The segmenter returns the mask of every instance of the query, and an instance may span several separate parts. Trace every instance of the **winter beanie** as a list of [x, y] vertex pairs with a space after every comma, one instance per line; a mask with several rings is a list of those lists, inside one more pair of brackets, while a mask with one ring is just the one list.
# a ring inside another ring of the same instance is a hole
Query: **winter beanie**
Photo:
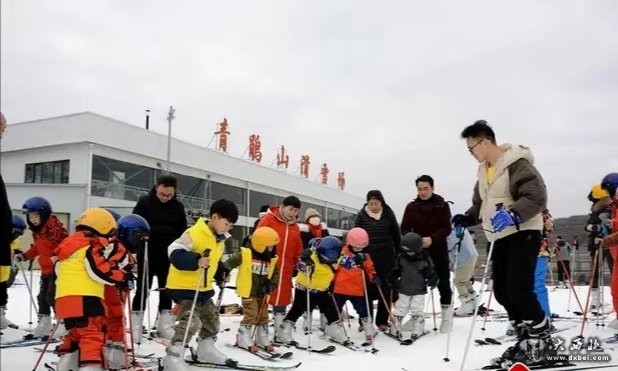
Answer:
[[321, 215], [316, 209], [312, 208], [308, 208], [305, 212], [304, 217], [305, 222], [309, 222], [307, 221], [312, 217], [316, 216], [322, 219]]

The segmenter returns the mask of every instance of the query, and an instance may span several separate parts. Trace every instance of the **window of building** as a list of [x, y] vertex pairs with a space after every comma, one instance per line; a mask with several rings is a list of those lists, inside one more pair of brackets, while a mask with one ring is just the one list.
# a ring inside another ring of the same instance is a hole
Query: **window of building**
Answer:
[[339, 229], [340, 227], [340, 223], [339, 225], [340, 219], [340, 210], [329, 208], [327, 210], [327, 214], [328, 218], [327, 225], [330, 228], [334, 228]]
[[234, 186], [216, 182], [212, 181], [210, 183], [210, 198], [214, 201], [221, 199], [226, 199], [231, 201], [235, 203], [239, 211], [240, 215], [246, 215], [246, 189]]
[[254, 217], [258, 217], [260, 208], [264, 205], [268, 205], [273, 206], [281, 204], [283, 200], [283, 197], [278, 196], [260, 192], [256, 191], [250, 191], [250, 216]]
[[25, 171], [25, 183], [61, 184], [65, 184], [69, 183], [70, 160], [64, 160], [60, 161], [26, 164]]
[[143, 194], [148, 192], [153, 186], [155, 182], [154, 169], [126, 162], [95, 155], [92, 160], [92, 194], [96, 196], [136, 201]]

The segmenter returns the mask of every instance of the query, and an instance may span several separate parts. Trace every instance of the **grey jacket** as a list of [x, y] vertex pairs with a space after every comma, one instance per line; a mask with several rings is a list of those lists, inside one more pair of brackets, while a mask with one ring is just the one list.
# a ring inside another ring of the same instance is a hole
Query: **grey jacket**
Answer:
[[409, 296], [418, 295], [422, 295], [427, 293], [427, 285], [437, 285], [438, 278], [435, 272], [432, 260], [424, 250], [415, 256], [411, 257], [404, 253], [400, 253], [396, 259], [396, 263], [395, 267], [390, 274], [389, 281], [396, 283], [398, 293]]
[[[546, 208], [547, 198], [547, 193], [544, 181], [540, 174], [533, 164], [534, 158], [530, 150], [526, 147], [519, 145], [504, 144], [499, 147], [505, 151], [498, 159], [495, 165], [495, 177], [492, 184], [488, 184], [487, 173], [488, 164], [484, 162], [479, 165], [478, 174], [478, 180], [474, 188], [473, 205], [467, 212], [475, 218], [481, 220], [489, 242], [494, 238], [490, 219], [496, 211], [496, 204], [503, 203], [505, 207], [519, 215], [522, 221], [519, 226], [520, 230], [543, 230], [543, 223], [541, 213]], [[496, 240], [517, 232], [516, 226], [510, 226], [501, 232], [495, 234]]]

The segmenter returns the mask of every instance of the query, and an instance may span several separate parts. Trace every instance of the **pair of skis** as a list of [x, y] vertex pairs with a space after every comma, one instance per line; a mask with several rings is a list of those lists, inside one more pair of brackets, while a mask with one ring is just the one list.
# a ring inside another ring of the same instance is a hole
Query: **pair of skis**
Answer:
[[238, 346], [237, 344], [233, 344], [227, 343], [226, 346], [232, 348], [239, 349], [245, 351], [262, 359], [272, 361], [282, 359], [289, 359], [293, 356], [293, 352], [286, 352], [282, 353], [276, 352], [270, 352], [262, 348], [257, 348], [253, 350]]
[[[0, 349], [7, 348], [22, 347], [26, 347], [46, 344], [49, 341], [45, 338], [34, 338], [32, 339], [22, 339], [11, 341], [0, 343]], [[60, 341], [60, 339], [53, 339], [48, 343], [56, 343]]]
[[415, 336], [413, 336], [409, 338], [403, 338], [400, 336], [394, 335], [387, 331], [381, 333], [392, 339], [399, 341], [400, 345], [408, 346], [413, 344], [417, 340], [422, 337], [430, 333], [429, 331], [424, 331], [421, 335]]

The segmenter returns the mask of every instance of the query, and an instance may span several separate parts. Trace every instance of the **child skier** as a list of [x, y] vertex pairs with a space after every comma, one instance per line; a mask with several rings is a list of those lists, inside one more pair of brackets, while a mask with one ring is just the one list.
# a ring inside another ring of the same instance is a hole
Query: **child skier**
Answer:
[[57, 275], [56, 304], [55, 308], [57, 317], [63, 320], [68, 332], [59, 348], [60, 358], [57, 371], [79, 370], [98, 371], [103, 369], [104, 360], [102, 356], [105, 336], [105, 309], [104, 296], [105, 286], [121, 284], [125, 281], [126, 271], [114, 267], [105, 257], [106, 246], [104, 238], [108, 238], [115, 233], [117, 225], [112, 215], [102, 208], [90, 208], [83, 212], [76, 222], [76, 232], [64, 240], [55, 251], [58, 258], [56, 269]]
[[470, 233], [467, 229], [460, 226], [454, 226], [451, 232], [447, 238], [447, 245], [449, 252], [450, 265], [454, 271], [454, 282], [461, 304], [455, 311], [455, 316], [466, 316], [472, 314], [478, 304], [478, 298], [473, 286], [473, 280], [478, 253]]
[[[171, 298], [180, 305], [174, 335], [166, 351], [167, 355], [164, 359], [164, 368], [169, 371], [190, 370], [183, 358], [184, 353], [183, 344], [186, 332], [188, 342], [199, 328], [197, 354], [197, 361], [221, 364], [228, 362], [228, 357], [215, 347], [216, 336], [220, 327], [219, 313], [212, 299], [214, 295], [213, 280], [221, 281], [228, 272], [220, 261], [225, 248], [224, 241], [230, 236], [228, 232], [238, 219], [238, 209], [232, 201], [221, 199], [212, 204], [210, 210], [210, 219], [201, 218], [168, 247], [168, 252], [171, 264], [166, 288]], [[194, 313], [190, 312], [194, 305]], [[188, 322], [191, 315], [191, 323]]]
[[[280, 239], [276, 231], [269, 227], [258, 227], [251, 236], [246, 246], [241, 248], [239, 252], [232, 255], [225, 263], [225, 267], [229, 270], [239, 267], [236, 285], [236, 292], [242, 298], [243, 316], [237, 335], [237, 346], [255, 353], [260, 347], [268, 352], [274, 352], [268, 333], [268, 296], [274, 288], [278, 279], [278, 274], [275, 270], [277, 258], [273, 249]], [[254, 334], [257, 338], [254, 343]]]
[[[26, 220], [33, 237], [33, 246], [25, 252], [17, 249], [15, 257], [19, 260], [32, 260], [38, 256], [41, 273], [39, 292], [37, 296], [39, 321], [36, 328], [27, 337], [37, 338], [49, 335], [52, 329], [51, 310], [54, 306], [55, 277], [54, 272], [54, 262], [58, 259], [53, 252], [68, 235], [66, 228], [52, 213], [51, 205], [47, 200], [41, 197], [31, 197], [23, 205], [23, 211], [27, 216]], [[63, 336], [66, 332], [62, 325], [55, 331], [55, 336]]]
[[131, 214], [117, 219], [118, 228], [117, 232], [110, 240], [105, 252], [108, 262], [118, 269], [123, 269], [127, 274], [124, 284], [114, 286], [106, 285], [104, 295], [107, 315], [106, 320], [106, 341], [105, 352], [109, 369], [120, 369], [125, 367], [127, 346], [125, 340], [125, 329], [126, 325], [124, 311], [126, 301], [132, 288], [134, 278], [131, 270], [136, 264], [133, 254], [137, 248], [150, 233], [150, 227], [144, 218], [135, 214]]
[[[403, 339], [402, 331], [411, 331], [411, 340], [424, 335], [424, 319], [423, 315], [425, 296], [427, 292], [427, 286], [434, 288], [438, 285], [438, 277], [435, 273], [431, 259], [422, 247], [422, 237], [413, 232], [409, 232], [401, 238], [401, 253], [396, 257], [395, 267], [389, 274], [388, 278], [390, 286], [398, 291], [399, 297], [392, 312], [393, 320], [388, 331], [393, 336]], [[403, 319], [409, 312], [412, 316], [406, 324], [402, 324]]]
[[341, 243], [336, 237], [328, 236], [324, 238], [312, 240], [310, 248], [303, 251], [297, 264], [298, 274], [296, 278], [296, 285], [292, 307], [275, 333], [275, 342], [286, 344], [295, 343], [292, 332], [295, 328], [295, 324], [298, 318], [310, 308], [317, 306], [326, 317], [328, 324], [324, 333], [334, 341], [342, 344], [348, 341], [342, 322], [338, 315], [329, 290], [332, 283], [337, 265], [341, 257]]
[[[11, 277], [15, 275], [14, 267], [12, 266], [0, 266], [0, 330], [5, 329], [9, 327], [13, 328], [17, 328], [17, 326], [7, 319], [5, 315], [6, 305], [8, 302], [8, 295], [7, 288], [11, 285], [12, 281]], [[19, 247], [19, 242], [18, 237], [22, 235], [26, 228], [26, 224], [20, 216], [13, 214], [12, 217], [12, 231], [10, 239], [11, 241], [11, 252], [14, 253]], [[11, 261], [13, 257], [11, 254]]]
[[375, 333], [365, 299], [365, 283], [363, 280], [363, 272], [364, 270], [366, 278], [376, 285], [380, 285], [380, 281], [375, 271], [372, 260], [368, 254], [363, 252], [369, 243], [369, 237], [367, 233], [364, 229], [356, 227], [349, 231], [346, 238], [346, 244], [342, 249], [343, 262], [335, 275], [333, 293], [340, 314], [345, 303], [349, 300], [352, 304], [360, 319], [361, 323], [361, 327], [358, 331], [364, 331], [366, 336], [366, 341], [371, 341]]

